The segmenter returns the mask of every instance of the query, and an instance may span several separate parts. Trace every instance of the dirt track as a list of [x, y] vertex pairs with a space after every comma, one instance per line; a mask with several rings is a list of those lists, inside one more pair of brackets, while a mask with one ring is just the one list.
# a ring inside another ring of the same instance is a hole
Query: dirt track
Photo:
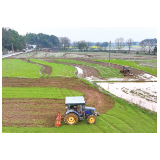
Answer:
[[[63, 113], [65, 112], [65, 100], [45, 99], [3, 99], [2, 104], [2, 122], [3, 126], [50, 126], [48, 127], [54, 126], [54, 120], [55, 114], [59, 111]], [[2, 81], [2, 86], [5, 87], [54, 87], [70, 89], [76, 90], [85, 93], [84, 97], [86, 102], [86, 106], [88, 106], [95, 107], [100, 113], [104, 113], [105, 112], [113, 107], [114, 103], [113, 99], [108, 96], [101, 93], [98, 90], [93, 88], [81, 81], [75, 78], [51, 78], [29, 79], [7, 78], [3, 78]]]

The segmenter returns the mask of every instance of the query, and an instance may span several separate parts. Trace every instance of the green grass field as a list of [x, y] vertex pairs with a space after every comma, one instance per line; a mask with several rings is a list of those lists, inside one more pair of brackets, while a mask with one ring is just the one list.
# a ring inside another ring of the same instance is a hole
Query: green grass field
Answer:
[[119, 77], [123, 77], [124, 75], [120, 73], [118, 69], [115, 69], [108, 66], [106, 67], [101, 66], [101, 65], [89, 63], [81, 61], [74, 60], [64, 59], [59, 59], [56, 61], [62, 62], [71, 63], [84, 65], [92, 67], [98, 70], [99, 73], [101, 77], [108, 78]]
[[[96, 124], [87, 124], [86, 120], [78, 122], [78, 124], [73, 126], [65, 125], [63, 121], [61, 128], [51, 127], [53, 128], [39, 127], [6, 127], [2, 126], [2, 132], [5, 133], [157, 133], [157, 113], [153, 113], [147, 110], [139, 108], [135, 105], [131, 104], [124, 100], [119, 98], [112, 97], [115, 102], [114, 107], [105, 113], [100, 115], [97, 119]], [[48, 98], [63, 99], [67, 96], [80, 96], [84, 94], [77, 91], [60, 88], [40, 87], [2, 87], [2, 98]], [[16, 59], [2, 59], [2, 75], [6, 74], [10, 77], [18, 77], [27, 76], [30, 78], [34, 78], [36, 74], [39, 79], [39, 72], [41, 67], [34, 64], [29, 63]], [[110, 67], [106, 69], [102, 66], [84, 62], [80, 61], [66, 60], [61, 60], [64, 62], [79, 64], [86, 65], [96, 68], [100, 72], [101, 76], [118, 77], [119, 71], [118, 69], [118, 74], [115, 69], [114, 76], [113, 71]], [[54, 63], [51, 63], [38, 60], [32, 60], [39, 63], [52, 66], [56, 76], [57, 75], [62, 72], [59, 68], [63, 69], [64, 75], [69, 75], [69, 68], [65, 69], [66, 65], [60, 65], [54, 66]], [[121, 60], [116, 60], [112, 62], [120, 63], [125, 62]], [[131, 68], [130, 61], [125, 61]], [[91, 83], [87, 82], [88, 86]], [[111, 70], [112, 76], [110, 73]]]
[[69, 90], [64, 88], [60, 88], [44, 87], [2, 87], [2, 98], [46, 98], [61, 99], [65, 99], [66, 96], [80, 96], [84, 95], [83, 93], [73, 90]]
[[120, 99], [115, 99], [114, 97], [115, 103], [115, 104], [113, 108], [108, 111], [105, 114], [101, 114], [98, 118], [97, 116], [97, 120], [95, 124], [87, 124], [87, 123], [86, 119], [82, 121], [78, 121], [77, 125], [70, 126], [72, 125], [65, 125], [63, 121], [62, 124], [63, 125], [58, 128], [52, 127], [54, 128], [38, 127], [2, 127], [2, 132], [5, 133], [157, 133], [157, 114], [155, 113], [150, 113], [134, 105], [129, 104], [129, 103], [124, 100]]
[[[110, 62], [116, 64], [130, 66], [132, 68], [138, 69], [152, 74], [155, 75], [157, 75], [157, 68], [147, 67], [148, 66], [143, 66], [139, 63], [133, 62], [131, 60], [127, 60], [126, 62], [126, 60], [112, 59], [111, 58]], [[96, 61], [105, 62], [109, 63], [109, 62], [108, 58], [107, 60], [94, 60]]]
[[15, 77], [32, 78], [40, 78], [40, 73], [39, 73], [42, 67], [34, 64], [28, 63], [24, 61], [17, 59], [2, 59], [2, 76], [7, 77]]
[[52, 63], [36, 59], [30, 59], [30, 61], [45, 65], [52, 67], [52, 72], [50, 76], [54, 76], [52, 77], [56, 76], [69, 77], [75, 77], [75, 68], [67, 65], [62, 64]]

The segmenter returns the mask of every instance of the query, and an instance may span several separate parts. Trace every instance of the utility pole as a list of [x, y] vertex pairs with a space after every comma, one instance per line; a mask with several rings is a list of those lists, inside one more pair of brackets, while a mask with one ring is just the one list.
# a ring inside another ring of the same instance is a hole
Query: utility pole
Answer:
[[111, 42], [110, 40], [109, 52], [109, 67], [110, 65], [110, 54], [111, 46]]

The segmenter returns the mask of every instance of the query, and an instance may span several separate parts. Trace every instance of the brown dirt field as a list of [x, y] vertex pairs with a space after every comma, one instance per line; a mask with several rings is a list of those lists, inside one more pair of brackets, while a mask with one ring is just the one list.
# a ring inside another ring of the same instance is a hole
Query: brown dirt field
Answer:
[[[2, 99], [2, 122], [3, 126], [44, 126], [53, 127], [54, 125], [55, 114], [59, 111], [62, 113], [66, 112], [65, 111], [65, 100], [47, 99], [13, 99], [9, 98], [11, 99]], [[5, 87], [54, 87], [70, 89], [82, 92], [84, 93], [84, 97], [86, 102], [86, 106], [88, 106], [95, 107], [97, 111], [101, 112], [99, 113], [104, 113], [110, 109], [114, 106], [114, 102], [112, 98], [102, 93], [76, 78], [61, 78], [55, 77], [57, 78], [50, 78], [30, 79], [6, 78], [2, 78], [2, 86]]]

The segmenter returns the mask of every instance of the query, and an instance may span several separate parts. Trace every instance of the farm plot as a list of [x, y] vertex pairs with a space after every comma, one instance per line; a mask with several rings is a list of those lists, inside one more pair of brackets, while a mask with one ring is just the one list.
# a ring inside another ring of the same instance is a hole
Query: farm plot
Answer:
[[65, 99], [66, 96], [82, 96], [83, 94], [83, 93], [76, 91], [72, 90], [68, 90], [64, 88], [60, 88], [40, 87], [3, 87], [2, 90], [2, 98], [46, 98], [61, 99]]
[[125, 100], [119, 99], [112, 97], [107, 96], [78, 79], [72, 78], [59, 78], [39, 79], [37, 83], [35, 79], [29, 79], [29, 83], [26, 83], [26, 80], [21, 81], [17, 79], [8, 79], [6, 77], [2, 84], [4, 86], [29, 87], [27, 86], [33, 87], [37, 86], [46, 87], [50, 86], [60, 88], [64, 87], [69, 89], [72, 88], [79, 91], [81, 90], [84, 94], [85, 100], [88, 106], [94, 106], [101, 114], [97, 119], [96, 123], [92, 125], [88, 125], [86, 119], [77, 123], [77, 125], [71, 126], [65, 125], [62, 121], [62, 125], [59, 129], [54, 127], [54, 123], [55, 113], [59, 111], [64, 114], [65, 109], [64, 105], [65, 101], [63, 100], [51, 99], [46, 99], [42, 98], [38, 99], [24, 98], [20, 99], [16, 98], [3, 98], [2, 109], [2, 132], [12, 132], [29, 133], [33, 132], [46, 133], [48, 132], [53, 133], [157, 133], [157, 113], [152, 113], [143, 109], [139, 108], [135, 105], [129, 104]]
[[63, 59], [58, 59], [55, 61], [62, 62], [71, 63], [76, 64], [85, 65], [93, 68], [97, 70], [98, 70], [99, 74], [101, 78], [106, 78], [119, 77], [123, 77], [123, 74], [120, 73], [119, 70], [109, 67], [110, 66], [104, 67], [98, 64], [95, 64], [82, 61], [75, 60]]
[[[52, 72], [50, 76], [51, 76], [55, 77], [53, 76], [69, 77], [75, 77], [75, 68], [67, 65], [62, 64], [52, 63], [40, 60], [34, 59], [30, 59], [30, 61], [40, 64], [41, 64], [52, 67]], [[47, 76], [49, 76], [48, 74]]]
[[60, 58], [64, 56], [66, 54], [64, 53], [55, 53], [49, 52], [46, 56], [46, 58]]
[[5, 77], [13, 77], [30, 78], [40, 78], [41, 74], [40, 76], [40, 71], [42, 67], [34, 64], [28, 63], [18, 59], [2, 59], [2, 76]]
[[142, 64], [140, 65], [150, 67], [157, 68], [157, 60], [132, 60], [132, 62], [136, 62]]
[[[100, 113], [104, 113], [108, 110], [114, 105], [114, 101], [109, 97], [101, 93], [97, 90], [93, 88], [89, 85], [78, 79], [72, 78], [61, 78], [55, 77], [57, 78], [51, 78], [45, 79], [47, 78], [37, 79], [25, 79], [7, 78], [3, 78], [2, 87], [3, 85], [3, 90], [2, 95], [3, 93], [2, 106], [2, 120], [3, 126], [31, 126], [29, 127], [39, 126], [43, 127], [47, 126], [54, 127], [54, 120], [55, 114], [59, 111], [63, 113], [65, 112], [65, 103], [64, 96], [77, 96], [84, 95], [85, 101], [86, 101], [86, 105], [95, 107]], [[15, 91], [21, 91], [19, 93]]]
[[20, 58], [29, 58], [35, 55], [37, 53], [35, 52], [31, 52], [27, 53], [26, 52], [16, 55], [9, 57], [13, 59]]
[[149, 109], [153, 111], [157, 112], [157, 83], [155, 82], [145, 82], [141, 83], [133, 82], [116, 82], [106, 83], [100, 82], [102, 83], [96, 83], [100, 86], [111, 93], [132, 103], [133, 103], [141, 107]]
[[32, 57], [33, 58], [44, 58], [47, 53], [48, 52], [39, 52]]
[[[157, 68], [147, 67], [148, 66], [143, 66], [139, 63], [134, 62], [130, 61], [121, 60], [115, 59], [111, 59], [111, 61], [110, 62], [114, 64], [122, 65], [129, 66], [133, 68], [137, 69], [150, 73], [154, 75], [157, 75]], [[109, 63], [109, 60], [95, 60], [101, 62], [105, 62]]]

